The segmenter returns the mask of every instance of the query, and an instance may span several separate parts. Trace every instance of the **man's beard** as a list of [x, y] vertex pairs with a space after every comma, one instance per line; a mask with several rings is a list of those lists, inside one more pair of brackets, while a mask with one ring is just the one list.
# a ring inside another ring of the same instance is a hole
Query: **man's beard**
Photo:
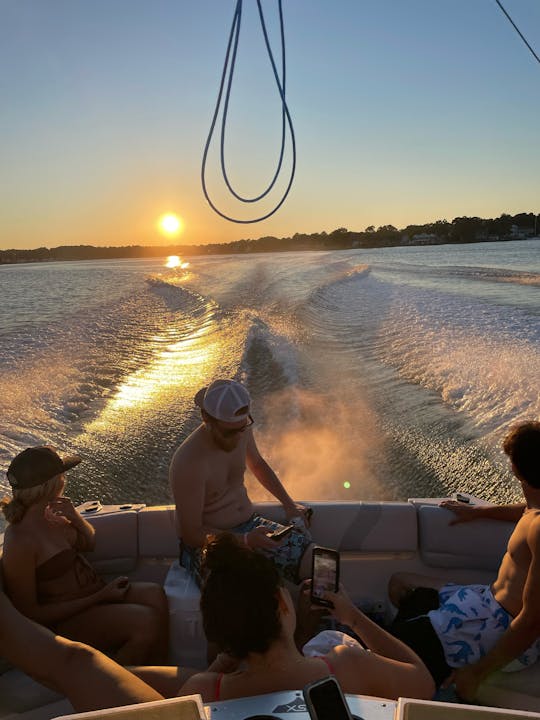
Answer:
[[219, 432], [212, 429], [212, 435], [214, 442], [219, 448], [228, 453], [229, 453], [236, 449], [238, 443], [223, 439]]

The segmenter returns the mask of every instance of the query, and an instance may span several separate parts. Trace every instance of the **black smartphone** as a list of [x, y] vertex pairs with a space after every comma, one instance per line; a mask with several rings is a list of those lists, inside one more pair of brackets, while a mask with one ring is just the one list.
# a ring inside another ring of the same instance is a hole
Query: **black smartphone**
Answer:
[[282, 529], [274, 531], [268, 534], [269, 538], [275, 541], [280, 541], [291, 533], [295, 526], [294, 525], [290, 525], [282, 528]]
[[471, 500], [468, 496], [458, 492], [457, 494], [456, 492], [455, 498], [456, 500], [462, 503], [471, 504]]
[[315, 681], [306, 685], [303, 689], [303, 694], [305, 702], [309, 715], [312, 720], [353, 720], [352, 716], [342, 691], [335, 677], [331, 676]]
[[337, 550], [316, 546], [313, 548], [312, 561], [311, 592], [311, 599], [312, 603], [328, 607], [332, 607], [332, 603], [323, 598], [325, 591], [337, 592], [339, 587], [339, 573], [340, 557]]

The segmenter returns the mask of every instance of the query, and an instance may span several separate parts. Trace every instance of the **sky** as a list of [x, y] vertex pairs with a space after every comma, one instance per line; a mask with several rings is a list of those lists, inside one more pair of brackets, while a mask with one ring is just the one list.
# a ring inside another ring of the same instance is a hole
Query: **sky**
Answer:
[[[272, 217], [260, 223], [240, 225], [223, 220], [205, 203], [200, 180], [201, 159], [214, 109], [236, 0], [0, 0], [0, 249], [69, 245], [125, 245], [204, 244], [273, 235], [279, 236], [392, 224], [398, 228], [461, 216], [495, 217], [503, 213], [540, 212], [540, 67], [493, 0], [283, 0], [287, 62], [286, 94], [297, 143], [296, 174], [289, 197]], [[264, 189], [275, 172], [281, 136], [281, 104], [265, 49], [255, 0], [245, 0], [236, 72], [233, 81], [225, 147], [228, 175], [237, 193], [255, 197]], [[279, 201], [291, 169], [291, 144], [288, 136], [283, 175], [267, 202], [244, 204], [225, 194], [219, 171], [219, 127], [209, 154], [207, 186], [222, 212], [246, 219], [265, 214]], [[540, 0], [504, 0], [503, 5], [540, 56]], [[262, 0], [276, 59], [280, 58], [277, 0]], [[183, 218], [183, 233], [169, 240], [158, 231], [157, 219], [167, 211]]]

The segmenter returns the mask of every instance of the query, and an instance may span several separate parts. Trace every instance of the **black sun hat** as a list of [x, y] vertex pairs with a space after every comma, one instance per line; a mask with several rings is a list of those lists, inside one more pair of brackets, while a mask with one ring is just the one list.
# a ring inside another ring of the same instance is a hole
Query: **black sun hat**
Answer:
[[12, 489], [25, 489], [41, 485], [53, 477], [63, 473], [79, 464], [83, 458], [76, 456], [66, 456], [62, 458], [53, 448], [46, 446], [39, 446], [26, 449], [17, 455], [10, 464], [7, 471], [7, 477]]

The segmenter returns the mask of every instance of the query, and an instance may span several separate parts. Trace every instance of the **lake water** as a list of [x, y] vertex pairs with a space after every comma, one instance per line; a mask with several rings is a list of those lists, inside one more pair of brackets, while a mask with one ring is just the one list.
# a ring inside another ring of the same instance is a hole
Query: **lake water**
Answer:
[[[26, 446], [45, 443], [83, 455], [85, 461], [71, 473], [67, 493], [75, 500], [170, 502], [166, 468], [174, 449], [200, 422], [192, 395], [211, 380], [219, 376], [241, 378], [252, 392], [256, 438], [261, 449], [295, 499], [399, 499], [466, 491], [494, 500], [516, 499], [520, 490], [509, 472], [499, 444], [509, 424], [520, 419], [540, 417], [540, 239], [502, 243], [363, 250], [199, 257], [189, 259], [189, 268], [167, 269], [164, 259], [32, 264], [0, 267], [1, 306], [0, 329], [0, 469], [5, 470], [11, 457]], [[268, 497], [250, 481], [254, 498]], [[0, 489], [8, 488], [2, 472]]]

